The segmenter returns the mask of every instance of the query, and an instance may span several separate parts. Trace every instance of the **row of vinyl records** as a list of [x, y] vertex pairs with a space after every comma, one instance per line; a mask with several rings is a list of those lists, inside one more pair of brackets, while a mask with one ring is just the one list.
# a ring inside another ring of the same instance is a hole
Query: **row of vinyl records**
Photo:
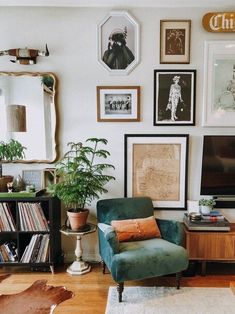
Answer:
[[[49, 261], [49, 235], [47, 234], [36, 234], [32, 236], [32, 237], [29, 244], [26, 247], [20, 260], [21, 263], [41, 263]], [[15, 242], [11, 241], [12, 242], [6, 242], [0, 246], [0, 262], [18, 262], [18, 250], [16, 246]]]
[[16, 230], [16, 226], [14, 220], [9, 206], [8, 203], [3, 202], [1, 203], [0, 204], [0, 231], [14, 231]]
[[[18, 205], [20, 225], [20, 231], [49, 231], [48, 223], [40, 203], [19, 202]], [[13, 218], [9, 204], [3, 201], [0, 205], [0, 231], [16, 231], [16, 225]]]

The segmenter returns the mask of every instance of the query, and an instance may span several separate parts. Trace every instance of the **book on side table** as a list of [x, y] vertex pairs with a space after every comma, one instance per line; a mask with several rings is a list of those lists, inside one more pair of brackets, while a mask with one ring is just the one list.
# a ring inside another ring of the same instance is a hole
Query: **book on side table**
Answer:
[[230, 224], [228, 220], [222, 215], [221, 214], [213, 215], [202, 215], [201, 220], [195, 221], [190, 220], [189, 216], [186, 212], [184, 215], [183, 222], [187, 228], [188, 230], [197, 231], [230, 231]]

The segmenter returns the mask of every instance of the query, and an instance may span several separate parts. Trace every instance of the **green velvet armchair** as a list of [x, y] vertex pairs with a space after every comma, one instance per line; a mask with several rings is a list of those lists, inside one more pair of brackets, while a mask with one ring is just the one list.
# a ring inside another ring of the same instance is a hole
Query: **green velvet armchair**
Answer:
[[103, 273], [105, 273], [105, 265], [108, 268], [114, 280], [117, 284], [118, 297], [120, 303], [122, 300], [122, 293], [124, 289], [124, 281], [133, 280], [138, 280], [171, 274], [176, 274], [176, 286], [179, 290], [180, 282], [181, 272], [188, 268], [188, 258], [187, 251], [181, 246], [183, 243], [183, 229], [180, 223], [172, 220], [156, 219], [159, 228], [161, 233], [161, 238], [155, 238], [141, 241], [123, 242], [118, 241], [115, 230], [111, 225], [111, 220], [118, 220], [144, 218], [153, 216], [154, 211], [151, 199], [147, 197], [134, 197], [132, 198], [121, 198], [98, 200], [97, 205], [98, 233], [99, 241], [99, 250], [103, 265]]

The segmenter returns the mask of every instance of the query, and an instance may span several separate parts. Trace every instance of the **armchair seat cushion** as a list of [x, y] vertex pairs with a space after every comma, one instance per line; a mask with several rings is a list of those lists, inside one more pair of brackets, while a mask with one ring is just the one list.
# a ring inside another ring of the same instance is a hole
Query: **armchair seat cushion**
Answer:
[[186, 250], [182, 247], [167, 241], [161, 238], [156, 238], [140, 241], [119, 243], [119, 253], [114, 255], [111, 265], [111, 272], [113, 277], [116, 282], [122, 282], [128, 280], [134, 280], [155, 277], [173, 273], [179, 272], [187, 268], [188, 264], [188, 259]]

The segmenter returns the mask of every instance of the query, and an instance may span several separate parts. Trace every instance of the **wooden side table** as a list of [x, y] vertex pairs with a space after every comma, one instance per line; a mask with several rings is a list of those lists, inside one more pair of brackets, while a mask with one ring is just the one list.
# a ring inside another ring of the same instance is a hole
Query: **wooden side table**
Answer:
[[235, 223], [230, 224], [231, 230], [227, 232], [207, 231], [189, 231], [185, 226], [186, 244], [186, 248], [188, 252], [190, 260], [199, 260], [202, 264], [202, 275], [206, 275], [206, 261], [218, 261], [235, 262]]
[[84, 261], [83, 262], [82, 255], [83, 252], [82, 247], [82, 236], [95, 232], [97, 228], [97, 226], [91, 223], [87, 223], [87, 227], [88, 228], [83, 231], [77, 232], [78, 231], [73, 231], [67, 227], [62, 227], [62, 229], [60, 230], [62, 234], [64, 234], [68, 236], [76, 236], [76, 247], [75, 252], [76, 260], [67, 268], [67, 272], [72, 275], [81, 275], [86, 273], [90, 271], [91, 267], [89, 264]]

